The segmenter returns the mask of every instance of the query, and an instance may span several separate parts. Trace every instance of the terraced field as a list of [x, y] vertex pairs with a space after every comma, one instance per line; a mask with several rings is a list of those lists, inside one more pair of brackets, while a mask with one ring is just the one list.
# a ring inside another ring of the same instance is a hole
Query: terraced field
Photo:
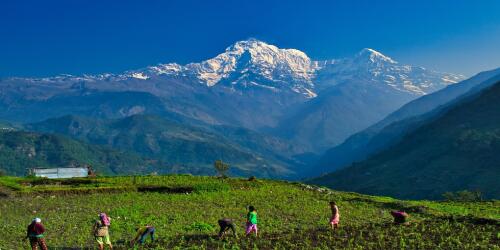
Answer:
[[[368, 249], [500, 249], [500, 201], [490, 201], [470, 203], [415, 201], [402, 201], [386, 197], [378, 197], [342, 192], [295, 183], [268, 180], [222, 179], [211, 177], [198, 177], [186, 175], [167, 176], [101, 177], [93, 179], [78, 179], [58, 180], [6, 177], [0, 177], [0, 249], [28, 249], [28, 242], [23, 240], [25, 229], [33, 217], [41, 217], [47, 230], [46, 237], [49, 247], [56, 249], [75, 249], [96, 248], [90, 229], [99, 212], [105, 212], [113, 219], [110, 231], [112, 241], [116, 249], [127, 249], [127, 243], [133, 236], [135, 227], [142, 224], [153, 224], [157, 230], [158, 240], [143, 247], [149, 249], [327, 249], [331, 248]], [[259, 217], [260, 238], [244, 237], [245, 209], [249, 205], [256, 206]], [[217, 220], [224, 217], [235, 219], [238, 228], [239, 238], [217, 239]], [[337, 202], [341, 216], [340, 230], [333, 232], [328, 227], [330, 212], [328, 203], [331, 199]], [[402, 209], [410, 214], [410, 225], [392, 225], [389, 210]]]

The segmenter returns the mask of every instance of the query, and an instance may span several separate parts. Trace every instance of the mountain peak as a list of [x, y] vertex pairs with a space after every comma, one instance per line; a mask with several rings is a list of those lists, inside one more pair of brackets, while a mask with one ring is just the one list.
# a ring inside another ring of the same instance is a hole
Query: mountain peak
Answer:
[[260, 56], [264, 54], [271, 55], [275, 57], [279, 57], [279, 54], [284, 54], [288, 56], [301, 58], [305, 60], [311, 61], [309, 57], [303, 52], [299, 50], [295, 49], [281, 49], [276, 46], [254, 38], [250, 38], [250, 39], [238, 41], [226, 49], [226, 52], [233, 52], [239, 54], [249, 51], [252, 57], [256, 57]]
[[276, 47], [273, 45], [271, 45], [263, 41], [253, 38], [249, 38], [249, 39], [238, 41], [236, 42], [228, 48], [228, 49], [236, 47], [248, 48], [257, 47], [266, 47], [271, 46]]
[[246, 86], [256, 86], [275, 89], [283, 87], [290, 87], [296, 92], [303, 93], [309, 96], [311, 91], [305, 89], [310, 87], [312, 78], [316, 68], [314, 63], [304, 52], [294, 49], [282, 49], [253, 38], [239, 41], [230, 46], [222, 53], [211, 59], [198, 63], [193, 63], [185, 66], [195, 73], [196, 77], [202, 82], [212, 86], [224, 80], [234, 86], [239, 85]]
[[358, 53], [355, 58], [358, 59], [367, 59], [373, 63], [378, 62], [385, 62], [393, 64], [398, 62], [395, 61], [391, 58], [373, 49], [369, 48], [365, 48], [358, 52]]

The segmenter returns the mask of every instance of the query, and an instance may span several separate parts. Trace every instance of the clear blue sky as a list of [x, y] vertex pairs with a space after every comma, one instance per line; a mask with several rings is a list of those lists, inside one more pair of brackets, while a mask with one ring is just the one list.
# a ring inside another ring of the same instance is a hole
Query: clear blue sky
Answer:
[[2, 0], [0, 4], [0, 76], [44, 76], [66, 73], [73, 74], [115, 72], [142, 67], [158, 63], [174, 62], [185, 63], [203, 60], [218, 54], [235, 41], [253, 37], [286, 48], [298, 48], [314, 59], [327, 59], [348, 56], [365, 47], [373, 48], [399, 61], [439, 70], [470, 75], [483, 70], [500, 67], [500, 1], [494, 0], [468, 1], [464, 0], [362, 1], [349, 0], [341, 1], [293, 1], [249, 0], [203, 1], [181, 0], [177, 1], [79, 0], [44, 1]]

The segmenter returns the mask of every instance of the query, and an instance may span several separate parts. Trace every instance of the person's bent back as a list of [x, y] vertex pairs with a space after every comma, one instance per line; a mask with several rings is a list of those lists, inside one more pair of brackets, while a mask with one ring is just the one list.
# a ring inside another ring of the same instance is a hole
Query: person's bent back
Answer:
[[136, 229], [136, 236], [131, 240], [130, 245], [132, 246], [137, 242], [139, 242], [139, 244], [144, 244], [145, 241], [148, 235], [150, 236], [152, 242], [153, 240], [154, 242], [154, 237], [155, 229], [153, 226], [147, 225], [137, 228]]
[[234, 223], [232, 219], [225, 218], [223, 219], [218, 220], [218, 223], [220, 227], [220, 230], [218, 236], [222, 239], [226, 234], [229, 230], [231, 230], [233, 234], [234, 237], [237, 237], [236, 231]]
[[39, 246], [41, 250], [48, 250], [44, 237], [45, 227], [41, 224], [41, 220], [40, 218], [36, 218], [34, 219], [33, 219], [31, 224], [28, 226], [27, 230], [27, 234], [26, 238], [28, 238], [30, 242], [31, 248], [33, 250], [37, 250]]
[[391, 211], [391, 215], [393, 216], [394, 220], [394, 224], [405, 224], [407, 219], [408, 215], [406, 212], [402, 211]]

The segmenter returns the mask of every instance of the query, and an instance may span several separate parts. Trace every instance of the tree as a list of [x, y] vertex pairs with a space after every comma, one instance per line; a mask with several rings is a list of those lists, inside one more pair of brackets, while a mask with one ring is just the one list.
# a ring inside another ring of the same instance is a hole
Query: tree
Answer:
[[226, 174], [226, 173], [229, 169], [230, 168], [229, 164], [225, 163], [221, 160], [216, 160], [214, 163], [214, 167], [221, 177], [227, 177]]

